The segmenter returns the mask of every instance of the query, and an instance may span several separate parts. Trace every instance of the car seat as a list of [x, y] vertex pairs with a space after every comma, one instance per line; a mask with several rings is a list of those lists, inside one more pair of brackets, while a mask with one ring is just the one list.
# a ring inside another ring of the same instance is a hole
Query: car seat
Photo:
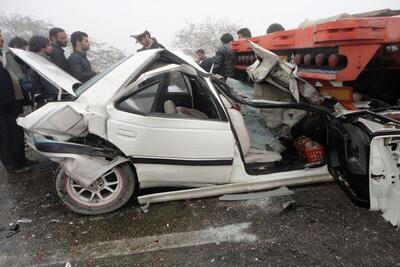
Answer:
[[177, 114], [182, 117], [191, 118], [204, 119], [208, 119], [208, 116], [204, 113], [200, 111], [197, 110], [184, 107], [177, 107], [173, 101], [171, 100], [166, 100], [164, 103], [164, 110], [166, 114]]
[[223, 95], [220, 95], [223, 103], [226, 108], [232, 124], [238, 137], [241, 149], [245, 159], [245, 163], [261, 163], [276, 162], [281, 160], [282, 158], [280, 154], [276, 152], [263, 150], [261, 149], [251, 148], [251, 139], [244, 121], [242, 114], [236, 109], [232, 105]]

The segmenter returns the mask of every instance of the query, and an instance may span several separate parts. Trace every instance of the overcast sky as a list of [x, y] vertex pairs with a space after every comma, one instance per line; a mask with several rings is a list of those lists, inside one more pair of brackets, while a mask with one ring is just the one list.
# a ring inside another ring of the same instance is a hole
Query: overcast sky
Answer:
[[343, 13], [357, 13], [387, 8], [400, 9], [400, 0], [280, 0], [241, 1], [225, 0], [204, 0], [200, 1], [166, 0], [143, 0], [139, 1], [127, 0], [36, 0], [32, 1], [22, 0], [0, 0], [0, 13], [7, 14], [20, 14], [46, 20], [55, 25], [64, 28], [69, 34], [77, 30], [85, 31], [92, 37], [100, 41], [109, 43], [129, 53], [136, 50], [135, 43], [128, 35], [139, 33], [147, 29], [164, 45], [170, 46], [175, 33], [184, 27], [186, 21], [202, 22], [208, 17], [218, 19], [227, 19], [251, 30], [254, 36], [264, 34], [268, 25], [275, 22], [281, 23], [286, 29], [295, 28], [306, 19], [315, 19], [332, 16]]

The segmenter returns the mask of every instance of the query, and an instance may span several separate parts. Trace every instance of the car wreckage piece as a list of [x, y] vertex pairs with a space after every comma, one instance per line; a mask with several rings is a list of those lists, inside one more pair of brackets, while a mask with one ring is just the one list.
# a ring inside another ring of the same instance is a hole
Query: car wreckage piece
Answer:
[[[276, 101], [292, 103], [304, 102], [317, 105], [321, 104], [323, 98], [316, 88], [304, 80], [297, 76], [297, 66], [289, 63], [280, 58], [273, 53], [250, 41], [249, 40], [249, 44], [255, 53], [257, 59], [247, 70], [248, 75], [254, 82], [255, 97], [258, 99], [272, 100]], [[272, 109], [261, 109], [260, 111], [263, 116], [268, 128], [273, 129], [279, 136], [288, 137], [291, 128], [302, 119], [306, 116], [306, 111], [297, 109], [289, 109], [276, 108]]]
[[[68, 76], [64, 81], [59, 74], [53, 82], [61, 89], [74, 91], [75, 97], [68, 101], [48, 103], [25, 117], [18, 119], [18, 124], [24, 128], [30, 145], [40, 153], [59, 163], [62, 168], [57, 177], [57, 192], [66, 205], [76, 212], [84, 214], [99, 214], [113, 211], [127, 202], [138, 188], [166, 186], [199, 187], [203, 188], [179, 192], [164, 193], [163, 197], [169, 194], [171, 200], [257, 190], [294, 184], [327, 181], [330, 173], [355, 204], [371, 209], [382, 211], [385, 218], [395, 225], [399, 225], [400, 211], [399, 171], [397, 161], [399, 157], [397, 141], [400, 137], [400, 126], [398, 122], [379, 114], [367, 111], [333, 114], [326, 109], [312, 103], [245, 99], [234, 94], [229, 86], [204, 72], [194, 63], [183, 59], [168, 51], [159, 49], [141, 52], [120, 62], [77, 88]], [[327, 130], [327, 166], [313, 169], [278, 169], [280, 157], [261, 152], [255, 159], [266, 158], [271, 162], [246, 162], [245, 148], [249, 151], [249, 144], [245, 147], [240, 121], [240, 112], [235, 109], [235, 103], [261, 109], [296, 109], [321, 114]], [[12, 48], [15, 54], [48, 79], [52, 79], [54, 65], [50, 62], [32, 63], [33, 53]], [[196, 109], [207, 117], [183, 116], [172, 105], [168, 110], [164, 107], [168, 100], [188, 109]], [[141, 200], [145, 203], [155, 200], [158, 196], [142, 196]], [[178, 77], [180, 82], [170, 83]]]

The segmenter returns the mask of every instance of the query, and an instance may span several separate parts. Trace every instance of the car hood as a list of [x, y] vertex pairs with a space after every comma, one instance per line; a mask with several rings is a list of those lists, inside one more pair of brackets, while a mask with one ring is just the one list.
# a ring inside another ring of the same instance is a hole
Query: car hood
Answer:
[[40, 75], [48, 81], [53, 85], [59, 89], [63, 90], [76, 97], [76, 95], [73, 89], [75, 84], [80, 84], [81, 82], [61, 69], [51, 62], [44, 57], [34, 53], [20, 49], [13, 48], [9, 48], [12, 53], [18, 57], [33, 69]]

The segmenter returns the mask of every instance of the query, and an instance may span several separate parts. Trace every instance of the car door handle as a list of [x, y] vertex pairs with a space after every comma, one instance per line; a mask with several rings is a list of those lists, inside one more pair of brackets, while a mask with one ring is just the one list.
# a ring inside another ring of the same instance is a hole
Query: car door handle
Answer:
[[117, 129], [117, 135], [121, 136], [122, 137], [132, 138], [136, 138], [137, 134], [136, 132], [125, 129]]

